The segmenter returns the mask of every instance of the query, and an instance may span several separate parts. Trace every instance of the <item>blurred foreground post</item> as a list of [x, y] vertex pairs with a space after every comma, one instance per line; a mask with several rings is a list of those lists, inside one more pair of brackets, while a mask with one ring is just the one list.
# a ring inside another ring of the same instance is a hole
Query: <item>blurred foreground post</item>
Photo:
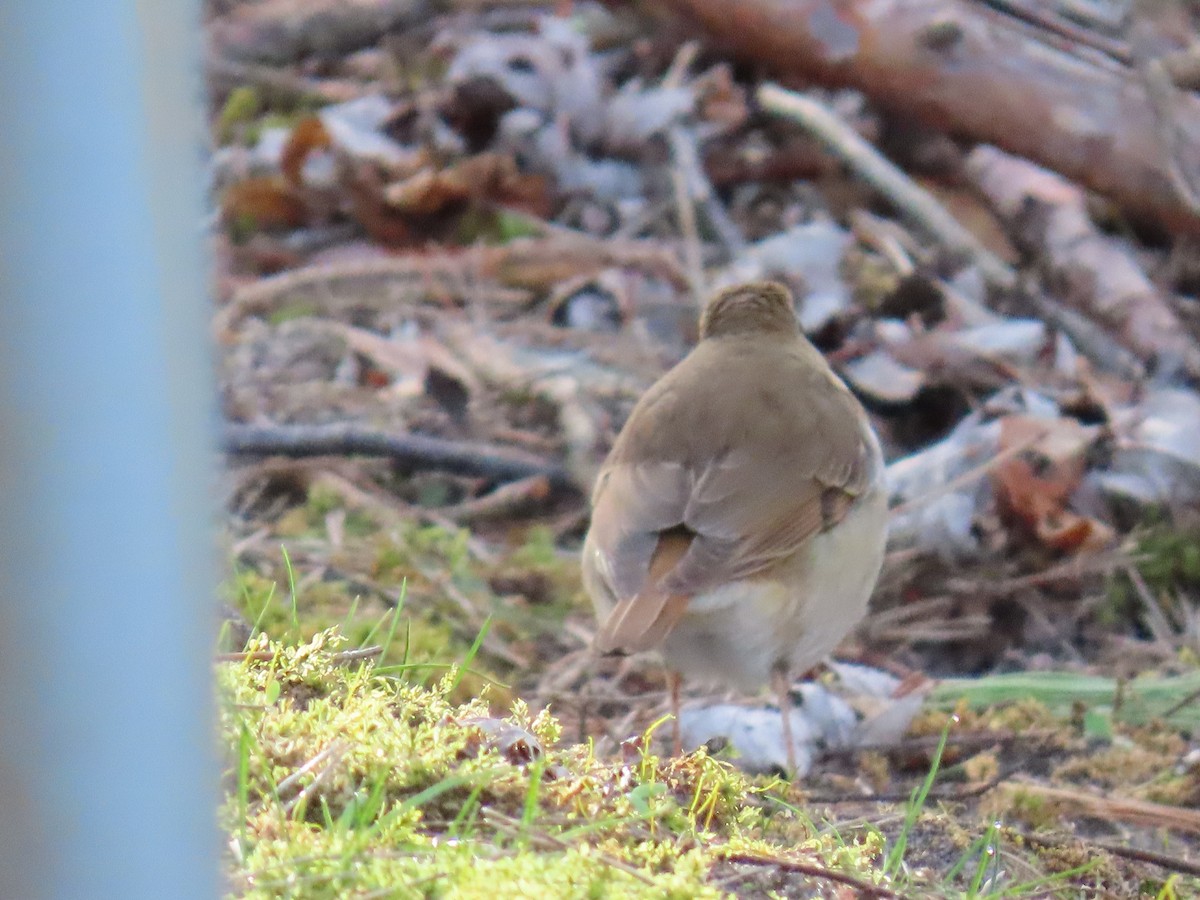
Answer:
[[0, 5], [0, 520], [0, 898], [207, 898], [216, 895], [215, 771], [209, 688], [211, 521], [207, 498], [211, 459], [212, 383], [208, 364], [200, 166], [203, 157], [198, 4], [185, 0], [78, 2], [74, 0], [5, 0]]

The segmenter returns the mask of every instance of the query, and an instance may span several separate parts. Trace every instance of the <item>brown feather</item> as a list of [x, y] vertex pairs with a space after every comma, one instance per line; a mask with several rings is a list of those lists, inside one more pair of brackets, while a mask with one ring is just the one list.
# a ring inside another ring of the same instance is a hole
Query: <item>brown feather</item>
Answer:
[[646, 590], [620, 601], [602, 625], [595, 639], [595, 647], [601, 654], [620, 651], [635, 652], [655, 646], [669, 631], [685, 611], [689, 598], [682, 595], [673, 595], [661, 590], [661, 581], [686, 552], [694, 536], [682, 529], [674, 529], [661, 533], [649, 567]]

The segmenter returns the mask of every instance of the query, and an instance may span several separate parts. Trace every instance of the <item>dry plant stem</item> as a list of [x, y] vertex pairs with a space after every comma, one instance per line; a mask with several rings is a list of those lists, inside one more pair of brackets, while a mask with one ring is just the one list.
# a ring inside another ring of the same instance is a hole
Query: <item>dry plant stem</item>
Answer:
[[688, 180], [678, 160], [677, 142], [674, 138], [679, 129], [672, 129], [672, 147], [675, 164], [672, 168], [671, 179], [676, 205], [677, 217], [683, 243], [683, 251], [692, 297], [698, 308], [702, 307], [707, 292], [703, 267], [703, 256], [692, 198], [689, 189]]
[[862, 898], [884, 898], [900, 900], [904, 895], [890, 889], [874, 885], [854, 877], [820, 865], [776, 857], [762, 856], [744, 853], [735, 853], [722, 857], [732, 864], [772, 867], [807, 876], [819, 880], [830, 881], [848, 886], [857, 891], [856, 896]]
[[[321, 486], [331, 491], [345, 503], [364, 512], [385, 527], [393, 527], [407, 520], [415, 520], [450, 531], [455, 531], [456, 523], [442, 516], [438, 511], [401, 504], [392, 497], [377, 496], [358, 486], [351, 479], [331, 471], [318, 471], [313, 477], [313, 487]], [[487, 565], [496, 563], [496, 556], [482, 540], [468, 533], [465, 546], [473, 558]], [[265, 535], [270, 533], [265, 530], [261, 533]]]
[[1129, 562], [1128, 555], [1120, 551], [1108, 554], [1076, 557], [1031, 574], [1006, 579], [974, 580], [957, 578], [946, 581], [947, 589], [959, 593], [977, 596], [1005, 596], [1027, 588], [1044, 586], [1060, 580], [1076, 581], [1087, 575], [1107, 574]]
[[313, 771], [327, 760], [345, 749], [344, 743], [335, 741], [291, 774], [278, 783], [276, 790], [279, 795], [286, 793], [292, 789], [303, 776]]
[[277, 455], [295, 457], [330, 455], [361, 455], [386, 457], [411, 467], [503, 480], [543, 477], [556, 489], [571, 488], [575, 482], [564, 468], [547, 461], [493, 445], [452, 441], [428, 436], [388, 432], [354, 424], [312, 425], [252, 425], [226, 422], [222, 430], [222, 446], [226, 453], [245, 455]]
[[380, 645], [373, 645], [356, 649], [338, 652], [331, 656], [331, 661], [337, 664], [348, 664], [376, 658], [382, 654], [384, 648]]
[[214, 330], [219, 335], [231, 334], [240, 320], [246, 316], [269, 312], [279, 302], [297, 293], [316, 290], [331, 295], [345, 291], [347, 285], [382, 282], [397, 288], [405, 288], [413, 292], [422, 291], [421, 279], [428, 270], [411, 259], [389, 257], [333, 264], [311, 265], [262, 278], [237, 289], [229, 301], [214, 317]]
[[[955, 748], [963, 752], [974, 752], [994, 746], [1006, 746], [1018, 743], [1039, 743], [1056, 738], [1060, 732], [1052, 729], [1031, 729], [1018, 732], [1009, 730], [997, 731], [982, 730], [948, 735], [945, 741], [946, 748]], [[932, 751], [943, 741], [939, 734], [904, 738], [893, 743], [867, 743], [850, 746], [825, 748], [819, 759], [824, 760], [852, 757], [860, 753], [875, 752], [899, 757]]]
[[710, 226], [728, 254], [732, 257], [744, 249], [746, 242], [738, 226], [729, 215], [717, 196], [703, 164], [695, 135], [683, 126], [675, 125], [668, 133], [675, 170], [674, 174], [682, 179], [682, 186], [676, 181], [676, 191], [685, 190], [695, 206], [702, 210]]
[[[290, 815], [299, 804], [306, 801], [314, 795], [317, 790], [345, 755], [350, 746], [343, 742], [336, 742], [308, 763], [303, 769], [309, 769], [321, 760], [326, 761], [311, 783], [304, 788], [290, 801], [285, 806], [285, 813]], [[300, 770], [288, 779], [301, 775]], [[283, 790], [282, 782], [279, 791]]]
[[1014, 270], [989, 250], [949, 214], [941, 204], [822, 104], [810, 98], [772, 84], [764, 84], [757, 92], [758, 103], [768, 111], [794, 120], [815, 137], [860, 177], [887, 198], [914, 226], [953, 252], [965, 255], [978, 265], [986, 280], [997, 287], [1008, 289], [1016, 285]]
[[1161, 718], [1164, 720], [1168, 720], [1174, 715], [1189, 705], [1200, 699], [1200, 688], [1198, 690], [1191, 692], [1179, 701], [1163, 712]]
[[1096, 795], [1079, 790], [1049, 786], [1022, 780], [1012, 784], [1013, 789], [1038, 796], [1050, 801], [1072, 807], [1084, 814], [1107, 820], [1153, 827], [1163, 827], [1200, 835], [1200, 811], [1193, 810], [1129, 798]]
[[339, 302], [361, 302], [365, 287], [385, 287], [389, 301], [398, 296], [424, 299], [438, 293], [458, 300], [473, 290], [486, 298], [489, 306], [506, 304], [515, 308], [528, 301], [527, 287], [543, 290], [566, 277], [598, 272], [609, 267], [632, 268], [653, 274], [682, 289], [691, 285], [673, 252], [654, 242], [629, 240], [600, 240], [576, 233], [564, 234], [557, 231], [550, 237], [515, 240], [499, 247], [477, 247], [435, 255], [416, 253], [412, 255], [310, 265], [263, 278], [238, 288], [214, 318], [214, 333], [227, 338], [245, 316], [264, 314], [299, 293], [314, 296], [332, 306]]
[[1127, 564], [1123, 571], [1134, 587], [1136, 593], [1141, 601], [1151, 632], [1157, 641], [1169, 648], [1178, 643], [1178, 631], [1169, 620], [1165, 610], [1135, 566]]

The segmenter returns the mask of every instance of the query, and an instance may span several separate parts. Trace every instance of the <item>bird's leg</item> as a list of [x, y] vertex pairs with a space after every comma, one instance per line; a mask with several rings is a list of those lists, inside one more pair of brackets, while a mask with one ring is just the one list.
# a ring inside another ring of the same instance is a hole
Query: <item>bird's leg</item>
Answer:
[[683, 755], [680, 715], [680, 696], [681, 676], [677, 671], [667, 670], [667, 676], [671, 709], [673, 718], [672, 725], [672, 738], [673, 742], [672, 749], [673, 756], [678, 757]]
[[788, 674], [786, 668], [779, 666], [772, 671], [772, 683], [776, 693], [781, 718], [783, 739], [785, 746], [787, 767], [789, 778], [794, 778], [796, 771], [795, 745], [793, 737], [791, 711], [792, 707]]

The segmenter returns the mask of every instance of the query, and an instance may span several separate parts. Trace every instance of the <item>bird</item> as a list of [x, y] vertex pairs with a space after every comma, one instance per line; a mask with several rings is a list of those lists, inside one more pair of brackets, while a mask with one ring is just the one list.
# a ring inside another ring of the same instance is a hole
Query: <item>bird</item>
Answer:
[[682, 754], [678, 688], [683, 677], [752, 692], [769, 683], [777, 694], [789, 772], [796, 772], [790, 705], [791, 678], [819, 664], [863, 615], [883, 564], [888, 516], [882, 451], [865, 409], [800, 330], [790, 289], [775, 281], [737, 284], [715, 293], [701, 313], [698, 344], [638, 400], [599, 470], [591, 497], [591, 519], [582, 549], [582, 580], [599, 620], [593, 648], [605, 656], [658, 649], [666, 664], [672, 704], [675, 754]]

